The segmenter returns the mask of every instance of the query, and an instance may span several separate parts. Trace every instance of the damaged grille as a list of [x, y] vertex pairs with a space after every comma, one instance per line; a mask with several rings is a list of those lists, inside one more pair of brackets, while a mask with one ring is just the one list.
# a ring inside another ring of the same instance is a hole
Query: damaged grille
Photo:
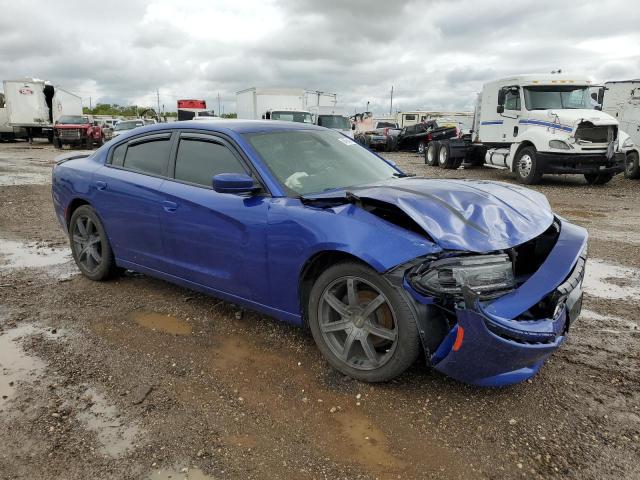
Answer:
[[578, 127], [575, 134], [576, 140], [580, 142], [591, 143], [609, 143], [615, 140], [617, 136], [617, 126], [610, 125], [604, 126], [596, 126], [590, 122], [582, 122]]
[[59, 135], [60, 139], [77, 139], [81, 137], [81, 134], [79, 129], [69, 129], [65, 130], [60, 130]]

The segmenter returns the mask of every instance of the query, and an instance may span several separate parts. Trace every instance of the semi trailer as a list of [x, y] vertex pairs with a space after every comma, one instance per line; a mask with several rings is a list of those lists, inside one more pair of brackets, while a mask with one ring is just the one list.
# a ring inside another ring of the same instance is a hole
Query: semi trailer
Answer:
[[260, 88], [252, 87], [236, 92], [237, 110], [238, 118], [256, 120], [260, 119], [290, 121], [305, 123], [313, 123], [311, 112], [312, 108], [336, 107], [337, 99], [337, 94], [298, 88]]
[[537, 184], [544, 174], [583, 174], [588, 184], [603, 184], [624, 170], [624, 154], [617, 152], [619, 121], [610, 115], [592, 108], [590, 95], [591, 81], [583, 77], [555, 74], [514, 76], [490, 82], [484, 85], [475, 105], [473, 129], [471, 133], [455, 138], [429, 143], [425, 151], [425, 163], [444, 168], [458, 168], [462, 163], [507, 169], [513, 172], [522, 184]]

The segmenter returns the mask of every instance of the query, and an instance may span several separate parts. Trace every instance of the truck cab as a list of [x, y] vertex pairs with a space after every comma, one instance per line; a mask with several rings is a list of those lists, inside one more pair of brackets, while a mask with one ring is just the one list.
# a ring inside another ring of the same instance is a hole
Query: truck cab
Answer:
[[624, 169], [624, 159], [616, 155], [618, 136], [618, 121], [609, 114], [593, 109], [590, 92], [592, 85], [588, 79], [575, 76], [552, 74], [548, 75], [523, 75], [506, 78], [485, 84], [476, 106], [473, 140], [474, 145], [484, 147], [484, 162], [489, 165], [508, 168], [513, 171], [521, 182], [527, 184], [537, 183], [545, 173], [572, 174], [583, 174], [589, 184], [604, 184]]
[[341, 108], [333, 106], [312, 106], [310, 110], [313, 119], [313, 123], [320, 126], [338, 131], [344, 135], [353, 138], [354, 136], [354, 132], [349, 117], [344, 114]]

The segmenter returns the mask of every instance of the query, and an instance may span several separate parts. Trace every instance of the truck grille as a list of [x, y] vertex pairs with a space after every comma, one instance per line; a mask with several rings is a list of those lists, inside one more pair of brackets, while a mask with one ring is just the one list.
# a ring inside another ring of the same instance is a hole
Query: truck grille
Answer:
[[60, 130], [59, 134], [59, 138], [67, 140], [78, 139], [82, 136], [79, 129], [66, 129], [64, 130]]
[[589, 122], [583, 122], [578, 127], [575, 134], [576, 140], [591, 143], [609, 143], [615, 140], [617, 135], [617, 127], [612, 125], [606, 126], [596, 126]]

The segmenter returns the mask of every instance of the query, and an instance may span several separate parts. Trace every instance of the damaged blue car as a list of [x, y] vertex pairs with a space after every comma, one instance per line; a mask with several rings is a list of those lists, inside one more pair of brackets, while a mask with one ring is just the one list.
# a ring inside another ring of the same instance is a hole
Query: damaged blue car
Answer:
[[72, 253], [80, 271], [91, 280], [104, 280], [126, 268], [195, 289], [291, 323], [308, 327], [321, 353], [334, 368], [356, 379], [372, 382], [387, 381], [402, 373], [422, 355], [435, 370], [463, 382], [484, 386], [507, 386], [532, 377], [563, 341], [580, 312], [587, 247], [587, 231], [553, 214], [544, 195], [515, 185], [487, 181], [441, 180], [413, 177], [339, 133], [311, 125], [271, 121], [217, 121], [151, 125], [125, 133], [88, 156], [64, 158], [54, 166], [52, 187], [55, 212], [69, 236]]

